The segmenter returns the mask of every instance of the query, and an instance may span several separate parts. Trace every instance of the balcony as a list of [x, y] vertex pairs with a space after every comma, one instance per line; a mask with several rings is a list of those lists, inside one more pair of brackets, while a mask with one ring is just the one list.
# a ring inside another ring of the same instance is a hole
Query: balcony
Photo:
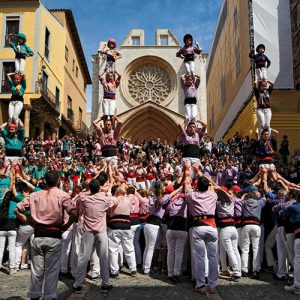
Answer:
[[17, 37], [18, 33], [14, 33], [12, 34], [6, 34], [5, 36], [4, 47], [10, 47], [9, 43], [10, 41], [16, 43], [17, 43]]
[[67, 113], [67, 118], [72, 121], [73, 124], [74, 122], [74, 111], [70, 108], [68, 108]]
[[50, 91], [44, 82], [37, 81], [36, 83], [36, 87], [35, 92], [39, 94], [42, 94], [43, 98], [47, 101], [48, 104], [58, 112], [59, 112], [60, 108], [59, 102], [56, 98], [54, 94]]
[[10, 94], [11, 92], [11, 87], [8, 81], [6, 80], [2, 80], [1, 85], [1, 94]]

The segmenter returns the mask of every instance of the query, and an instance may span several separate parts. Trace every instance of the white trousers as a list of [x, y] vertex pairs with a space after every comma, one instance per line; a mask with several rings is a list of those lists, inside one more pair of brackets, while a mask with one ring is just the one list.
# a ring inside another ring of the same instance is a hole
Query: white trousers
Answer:
[[194, 178], [196, 174], [195, 169], [195, 167], [200, 167], [200, 159], [196, 158], [188, 157], [183, 157], [181, 160], [181, 165], [189, 168], [190, 176], [190, 178]]
[[185, 116], [186, 120], [190, 121], [194, 120], [192, 121], [196, 120], [197, 114], [197, 104], [186, 104], [184, 105], [185, 109]]
[[157, 225], [146, 223], [144, 227], [145, 245], [145, 247], [143, 257], [143, 267], [144, 273], [149, 273], [151, 265], [153, 255], [160, 227]]
[[279, 226], [277, 229], [276, 241], [278, 260], [278, 265], [277, 276], [281, 278], [282, 277], [286, 276], [288, 274], [287, 267], [287, 248], [285, 235], [285, 231], [283, 226]]
[[103, 115], [111, 116], [115, 115], [116, 105], [116, 100], [107, 99], [103, 99]]
[[[75, 277], [76, 275], [76, 271], [80, 247], [82, 236], [83, 232], [84, 233], [82, 224], [73, 223], [73, 238], [71, 250], [71, 260], [70, 258], [71, 274]], [[96, 277], [100, 275], [100, 263], [98, 255], [95, 246], [95, 244], [90, 258], [90, 268], [92, 275], [92, 277]]]
[[242, 227], [238, 227], [240, 228], [237, 228], [238, 238], [238, 246], [241, 252], [242, 246]]
[[245, 225], [242, 229], [242, 246], [241, 263], [241, 267], [242, 271], [248, 273], [248, 258], [249, 254], [250, 242], [252, 245], [253, 257], [253, 261], [252, 265], [253, 267], [253, 271], [257, 271], [259, 272], [261, 267], [260, 264], [258, 253], [259, 243], [261, 233], [261, 229], [259, 225], [255, 225], [249, 224], [250, 225]]
[[168, 275], [169, 277], [178, 276], [181, 274], [181, 270], [183, 255], [187, 238], [188, 235], [186, 231], [176, 230], [172, 230], [168, 229], [166, 235], [168, 253], [167, 255], [168, 271]]
[[140, 182], [136, 182], [135, 185], [135, 186], [137, 190], [142, 189], [146, 189], [146, 182], [144, 181]]
[[267, 68], [265, 67], [261, 67], [263, 68], [255, 68], [257, 80], [260, 81], [264, 81], [262, 80], [266, 81], [267, 79]]
[[196, 227], [192, 227], [191, 233], [192, 235], [191, 242], [191, 246], [194, 251], [194, 258], [195, 262], [196, 274], [195, 278], [197, 287], [205, 285], [205, 257], [207, 252], [208, 264], [209, 262], [208, 283], [209, 288], [215, 288], [217, 284], [218, 272], [218, 259], [217, 255], [218, 251], [218, 236], [217, 229], [210, 226], [198, 226]]
[[295, 238], [295, 234], [293, 233], [288, 233], [287, 235], [286, 233], [286, 237], [287, 251], [289, 260], [291, 263], [292, 265], [294, 262], [295, 255], [294, 248]]
[[78, 262], [77, 266], [76, 271], [75, 281], [73, 286], [76, 287], [82, 286], [85, 279], [87, 267], [88, 262], [91, 256], [93, 249], [94, 244], [100, 261], [100, 269], [102, 281], [102, 285], [109, 285], [109, 264], [108, 241], [107, 232], [99, 233], [84, 232], [82, 236], [78, 258]]
[[300, 239], [298, 238], [296, 238], [294, 244], [294, 251], [295, 255], [294, 260], [294, 283], [295, 287], [300, 288]]
[[267, 266], [272, 266], [272, 268], [275, 264], [275, 262], [272, 248], [275, 246], [276, 240], [277, 229], [277, 225], [275, 225], [267, 237], [266, 241], [265, 242], [265, 252], [267, 264]]
[[61, 272], [63, 273], [67, 273], [69, 269], [69, 257], [71, 250], [73, 238], [73, 230], [68, 231], [67, 229], [62, 235], [62, 246], [61, 265]]
[[271, 132], [271, 124], [270, 126], [272, 116], [272, 112], [270, 108], [264, 108], [266, 109], [260, 108], [258, 108], [256, 114], [257, 112], [258, 125], [259, 135], [259, 139], [261, 135], [263, 129], [268, 129], [270, 134]]
[[135, 186], [136, 184], [136, 178], [133, 178], [127, 177], [127, 182], [130, 184]]
[[24, 74], [25, 70], [26, 62], [26, 60], [22, 58], [15, 58], [15, 72], [17, 73]]
[[0, 231], [0, 268], [2, 267], [2, 263], [4, 250], [5, 246], [6, 238], [8, 238], [8, 242], [9, 260], [9, 268], [13, 269], [14, 267], [15, 269], [15, 264], [16, 252], [15, 248], [16, 236], [17, 235], [16, 230], [11, 230], [9, 231]]
[[264, 255], [264, 237], [265, 233], [264, 226], [263, 224], [260, 225], [261, 231], [260, 239], [259, 241], [258, 256], [258, 260], [260, 264], [261, 265], [263, 261]]
[[61, 255], [62, 243], [61, 239], [52, 238], [46, 237], [35, 237], [32, 243], [31, 254], [31, 279], [29, 291], [28, 296], [30, 298], [37, 298], [42, 297], [42, 289], [44, 285], [43, 299], [48, 300], [57, 299], [56, 291], [58, 280], [60, 268], [60, 261]]
[[18, 122], [19, 116], [23, 108], [23, 102], [21, 101], [10, 101], [9, 104], [8, 113], [9, 121], [14, 123], [17, 124], [18, 124]]
[[229, 227], [221, 228], [220, 231], [220, 238], [223, 246], [228, 256], [230, 266], [232, 267], [233, 273], [236, 276], [241, 276], [241, 258], [238, 249], [238, 234], [236, 229], [235, 226], [227, 226]]
[[185, 62], [184, 62], [186, 70], [186, 72], [190, 75], [194, 74], [194, 61], [187, 61]]
[[19, 268], [19, 266], [21, 262], [22, 251], [26, 245], [27, 241], [28, 241], [32, 242], [33, 238], [34, 228], [29, 225], [23, 225], [18, 228], [17, 233], [15, 248], [16, 252], [16, 268]]
[[[219, 258], [219, 262], [221, 267], [221, 271], [226, 271], [228, 268], [227, 261], [227, 257], [225, 249], [222, 242], [220, 238], [219, 238], [218, 242]], [[220, 228], [217, 228], [218, 232], [218, 236], [220, 237]]]
[[146, 180], [146, 188], [150, 190], [154, 190], [155, 185], [156, 181], [157, 180], [154, 179], [150, 180]]
[[119, 265], [118, 261], [119, 251], [119, 246], [121, 245], [128, 265], [131, 272], [136, 270], [136, 263], [134, 247], [133, 242], [133, 235], [131, 230], [114, 229], [108, 231], [108, 235], [109, 241], [108, 240], [109, 247], [110, 265], [110, 269], [112, 274], [117, 274], [119, 271]]
[[133, 237], [133, 241], [135, 254], [136, 262], [137, 265], [141, 265], [142, 264], [141, 249], [140, 245], [140, 241], [141, 225], [139, 224], [135, 225], [132, 225], [131, 228], [132, 233]]

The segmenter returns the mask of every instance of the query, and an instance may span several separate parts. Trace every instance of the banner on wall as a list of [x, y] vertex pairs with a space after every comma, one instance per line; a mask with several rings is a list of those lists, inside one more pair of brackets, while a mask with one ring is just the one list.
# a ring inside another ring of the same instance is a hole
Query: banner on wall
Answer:
[[266, 48], [265, 53], [271, 61], [271, 65], [267, 71], [268, 80], [275, 81], [274, 88], [286, 89], [290, 89], [294, 88], [293, 73], [293, 58], [292, 45], [291, 30], [290, 7], [289, 1], [285, 0], [253, 0], [253, 21], [254, 39], [255, 47], [259, 44], [264, 44]]

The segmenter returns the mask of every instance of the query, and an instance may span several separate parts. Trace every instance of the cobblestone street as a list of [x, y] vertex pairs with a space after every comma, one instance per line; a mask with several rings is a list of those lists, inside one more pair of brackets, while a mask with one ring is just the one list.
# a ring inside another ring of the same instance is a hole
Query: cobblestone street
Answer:
[[[58, 299], [62, 300], [65, 299], [73, 300], [80, 299], [94, 299], [121, 300], [134, 299], [138, 300], [151, 299], [169, 300], [210, 299], [224, 299], [237, 300], [241, 299], [245, 300], [260, 299], [269, 300], [267, 299], [286, 300], [284, 299], [294, 300], [299, 299], [299, 296], [287, 293], [283, 289], [283, 283], [274, 280], [271, 274], [262, 274], [260, 280], [254, 280], [247, 278], [242, 278], [237, 282], [233, 282], [222, 279], [219, 280], [219, 284], [217, 289], [218, 293], [214, 295], [201, 295], [193, 291], [191, 282], [188, 277], [181, 278], [181, 282], [175, 285], [170, 282], [166, 275], [160, 275], [153, 278], [139, 274], [135, 279], [125, 274], [121, 274], [119, 279], [113, 279], [112, 282], [114, 286], [113, 290], [106, 294], [100, 293], [100, 286], [101, 280], [93, 281], [87, 280], [83, 290], [81, 294], [73, 294], [71, 289], [73, 280], [69, 279], [60, 280], [58, 286]], [[30, 278], [30, 271], [20, 271], [14, 276], [8, 276], [6, 273], [0, 272], [0, 299], [28, 299], [27, 294]]]

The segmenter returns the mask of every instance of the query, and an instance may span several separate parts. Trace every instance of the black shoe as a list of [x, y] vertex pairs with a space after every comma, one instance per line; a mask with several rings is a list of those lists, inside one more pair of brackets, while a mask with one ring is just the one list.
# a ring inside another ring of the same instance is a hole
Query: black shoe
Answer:
[[259, 272], [255, 271], [252, 273], [252, 278], [255, 279], [259, 279]]
[[67, 273], [60, 272], [59, 277], [59, 278], [64, 279], [62, 278], [67, 278], [74, 279], [74, 278], [70, 272], [65, 272]]
[[111, 274], [110, 277], [115, 279], [119, 278], [119, 273], [114, 273], [116, 274]]
[[268, 273], [273, 273], [274, 271], [274, 267], [272, 266], [268, 266], [264, 268], [266, 269], [264, 271]]
[[40, 297], [36, 298], [31, 298], [31, 300], [40, 300]]
[[279, 281], [283, 281], [283, 282], [289, 279], [288, 278], [287, 276], [279, 277], [275, 272], [273, 275], [273, 278]]
[[108, 292], [108, 291], [113, 289], [113, 285], [102, 285], [101, 288], [101, 292], [105, 292], [104, 293]]
[[135, 277], [137, 276], [137, 271], [131, 271], [130, 276]]
[[172, 282], [176, 284], [177, 283], [179, 282], [179, 276], [175, 276], [175, 274], [171, 279]]
[[243, 271], [242, 272], [242, 277], [248, 277], [248, 273]]
[[73, 286], [73, 293], [79, 294], [79, 292], [80, 294], [82, 290], [82, 286], [76, 287]]

